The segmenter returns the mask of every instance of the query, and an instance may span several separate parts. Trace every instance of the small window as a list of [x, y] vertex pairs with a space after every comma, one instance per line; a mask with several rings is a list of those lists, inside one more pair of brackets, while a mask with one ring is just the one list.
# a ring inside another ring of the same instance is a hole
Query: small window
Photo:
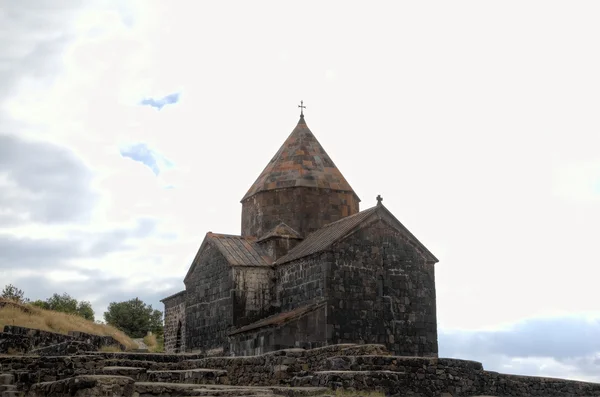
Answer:
[[382, 275], [379, 275], [377, 280], [378, 286], [378, 295], [379, 297], [383, 297], [385, 293], [384, 283], [384, 279]]

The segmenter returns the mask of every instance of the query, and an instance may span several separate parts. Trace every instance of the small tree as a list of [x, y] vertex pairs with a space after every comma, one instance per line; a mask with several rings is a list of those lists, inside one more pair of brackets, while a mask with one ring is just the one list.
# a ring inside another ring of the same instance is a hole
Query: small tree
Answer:
[[30, 303], [32, 305], [39, 308], [49, 310], [49, 306], [48, 306], [47, 302], [38, 299]]
[[137, 297], [128, 301], [120, 302], [111, 302], [108, 307], [108, 311], [104, 313], [104, 318], [107, 323], [116, 327], [124, 332], [129, 336], [133, 338], [142, 338], [146, 335], [147, 331], [151, 331], [159, 336], [163, 334], [163, 329], [162, 312], [158, 310], [154, 310], [151, 305], [147, 305]]
[[11, 284], [7, 284], [2, 291], [2, 293], [1, 297], [7, 299], [15, 301], [15, 302], [24, 303], [29, 302], [27, 301], [29, 300], [24, 297], [24, 291]]
[[52, 310], [70, 314], [77, 314], [77, 307], [78, 303], [76, 299], [71, 297], [70, 295], [65, 292], [61, 295], [54, 293], [51, 297], [47, 299], [46, 303], [47, 303], [49, 309]]
[[94, 321], [95, 319], [94, 312], [92, 308], [91, 303], [87, 301], [80, 301], [77, 306], [77, 314], [87, 320]]
[[60, 295], [56, 293], [45, 301], [37, 300], [30, 304], [43, 309], [56, 311], [80, 316], [90, 321], [94, 321], [94, 312], [90, 302], [84, 301], [79, 302], [68, 294], [64, 293]]

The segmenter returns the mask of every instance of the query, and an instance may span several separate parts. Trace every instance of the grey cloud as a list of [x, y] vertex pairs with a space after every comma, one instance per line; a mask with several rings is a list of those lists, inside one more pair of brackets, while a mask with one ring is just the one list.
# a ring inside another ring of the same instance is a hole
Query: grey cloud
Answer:
[[69, 19], [74, 16], [74, 12], [81, 9], [83, 1], [72, 1], [67, 0], [59, 2], [48, 0], [21, 0], [19, 1], [2, 1], [2, 12], [0, 16], [0, 66], [0, 96], [8, 96], [12, 93], [18, 79], [26, 76], [39, 77], [54, 75], [60, 66], [60, 52], [72, 37], [67, 28]]
[[132, 248], [132, 240], [144, 238], [152, 234], [156, 229], [156, 222], [151, 219], [140, 219], [135, 227], [130, 229], [124, 228], [119, 228], [98, 233], [84, 232], [71, 233], [66, 239], [44, 239], [22, 238], [7, 234], [0, 234], [0, 269], [18, 268], [22, 270], [49, 269], [56, 269], [66, 265], [69, 260], [81, 258], [100, 258], [110, 253], [126, 250]]
[[536, 366], [535, 361], [519, 363], [517, 369], [509, 370], [503, 367], [513, 359], [526, 358], [542, 359], [550, 358], [563, 365], [573, 366], [579, 374], [594, 376], [600, 373], [600, 360], [595, 357], [600, 351], [600, 319], [588, 320], [582, 317], [567, 316], [563, 317], [529, 319], [516, 324], [512, 329], [499, 331], [439, 331], [440, 356], [468, 359], [482, 362], [485, 368], [501, 372], [518, 373], [530, 375], [566, 376], [560, 368]]
[[85, 165], [73, 153], [66, 149], [51, 143], [28, 141], [13, 135], [4, 135], [0, 133], [0, 176], [4, 175], [9, 184], [9, 188], [3, 188], [0, 194], [0, 214], [4, 215], [0, 220], [6, 221], [0, 227], [21, 222], [23, 215], [33, 221], [45, 223], [59, 223], [77, 221], [86, 218], [93, 207], [96, 197], [90, 186], [92, 175]]
[[61, 241], [42, 239], [19, 238], [9, 235], [0, 235], [0, 269], [37, 269], [55, 265], [80, 255], [75, 245], [65, 241]]
[[518, 323], [511, 330], [450, 333], [440, 333], [440, 343], [447, 350], [447, 354], [470, 354], [474, 353], [497, 354], [503, 354], [513, 357], [551, 357], [561, 360], [582, 356], [600, 351], [600, 320], [588, 321], [584, 318], [572, 317], [560, 317], [556, 318], [547, 318], [531, 319]]

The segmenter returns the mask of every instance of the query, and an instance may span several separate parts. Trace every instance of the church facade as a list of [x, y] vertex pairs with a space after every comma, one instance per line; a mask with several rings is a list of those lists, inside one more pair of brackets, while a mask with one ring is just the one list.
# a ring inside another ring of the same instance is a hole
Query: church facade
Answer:
[[310, 130], [302, 113], [298, 124], [242, 199], [241, 235], [207, 233], [184, 279], [185, 290], [163, 299], [165, 307], [165, 348], [167, 352], [203, 352], [216, 355], [253, 355], [291, 347], [311, 348], [340, 343], [383, 343], [394, 355], [417, 356], [437, 356], [438, 352], [434, 264], [439, 260], [383, 205], [380, 196], [373, 207], [360, 211], [359, 198]]

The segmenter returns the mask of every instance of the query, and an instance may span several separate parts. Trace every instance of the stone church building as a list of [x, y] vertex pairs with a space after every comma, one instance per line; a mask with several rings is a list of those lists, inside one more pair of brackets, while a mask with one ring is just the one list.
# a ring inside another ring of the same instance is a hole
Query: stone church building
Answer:
[[207, 233], [184, 279], [185, 290], [163, 299], [165, 307], [165, 347], [167, 352], [203, 352], [222, 355], [253, 355], [291, 347], [311, 348], [340, 343], [382, 343], [395, 355], [420, 356], [438, 356], [434, 264], [439, 260], [383, 205], [380, 196], [373, 207], [359, 211], [359, 198], [310, 130], [302, 113], [298, 124], [242, 199], [241, 235]]

